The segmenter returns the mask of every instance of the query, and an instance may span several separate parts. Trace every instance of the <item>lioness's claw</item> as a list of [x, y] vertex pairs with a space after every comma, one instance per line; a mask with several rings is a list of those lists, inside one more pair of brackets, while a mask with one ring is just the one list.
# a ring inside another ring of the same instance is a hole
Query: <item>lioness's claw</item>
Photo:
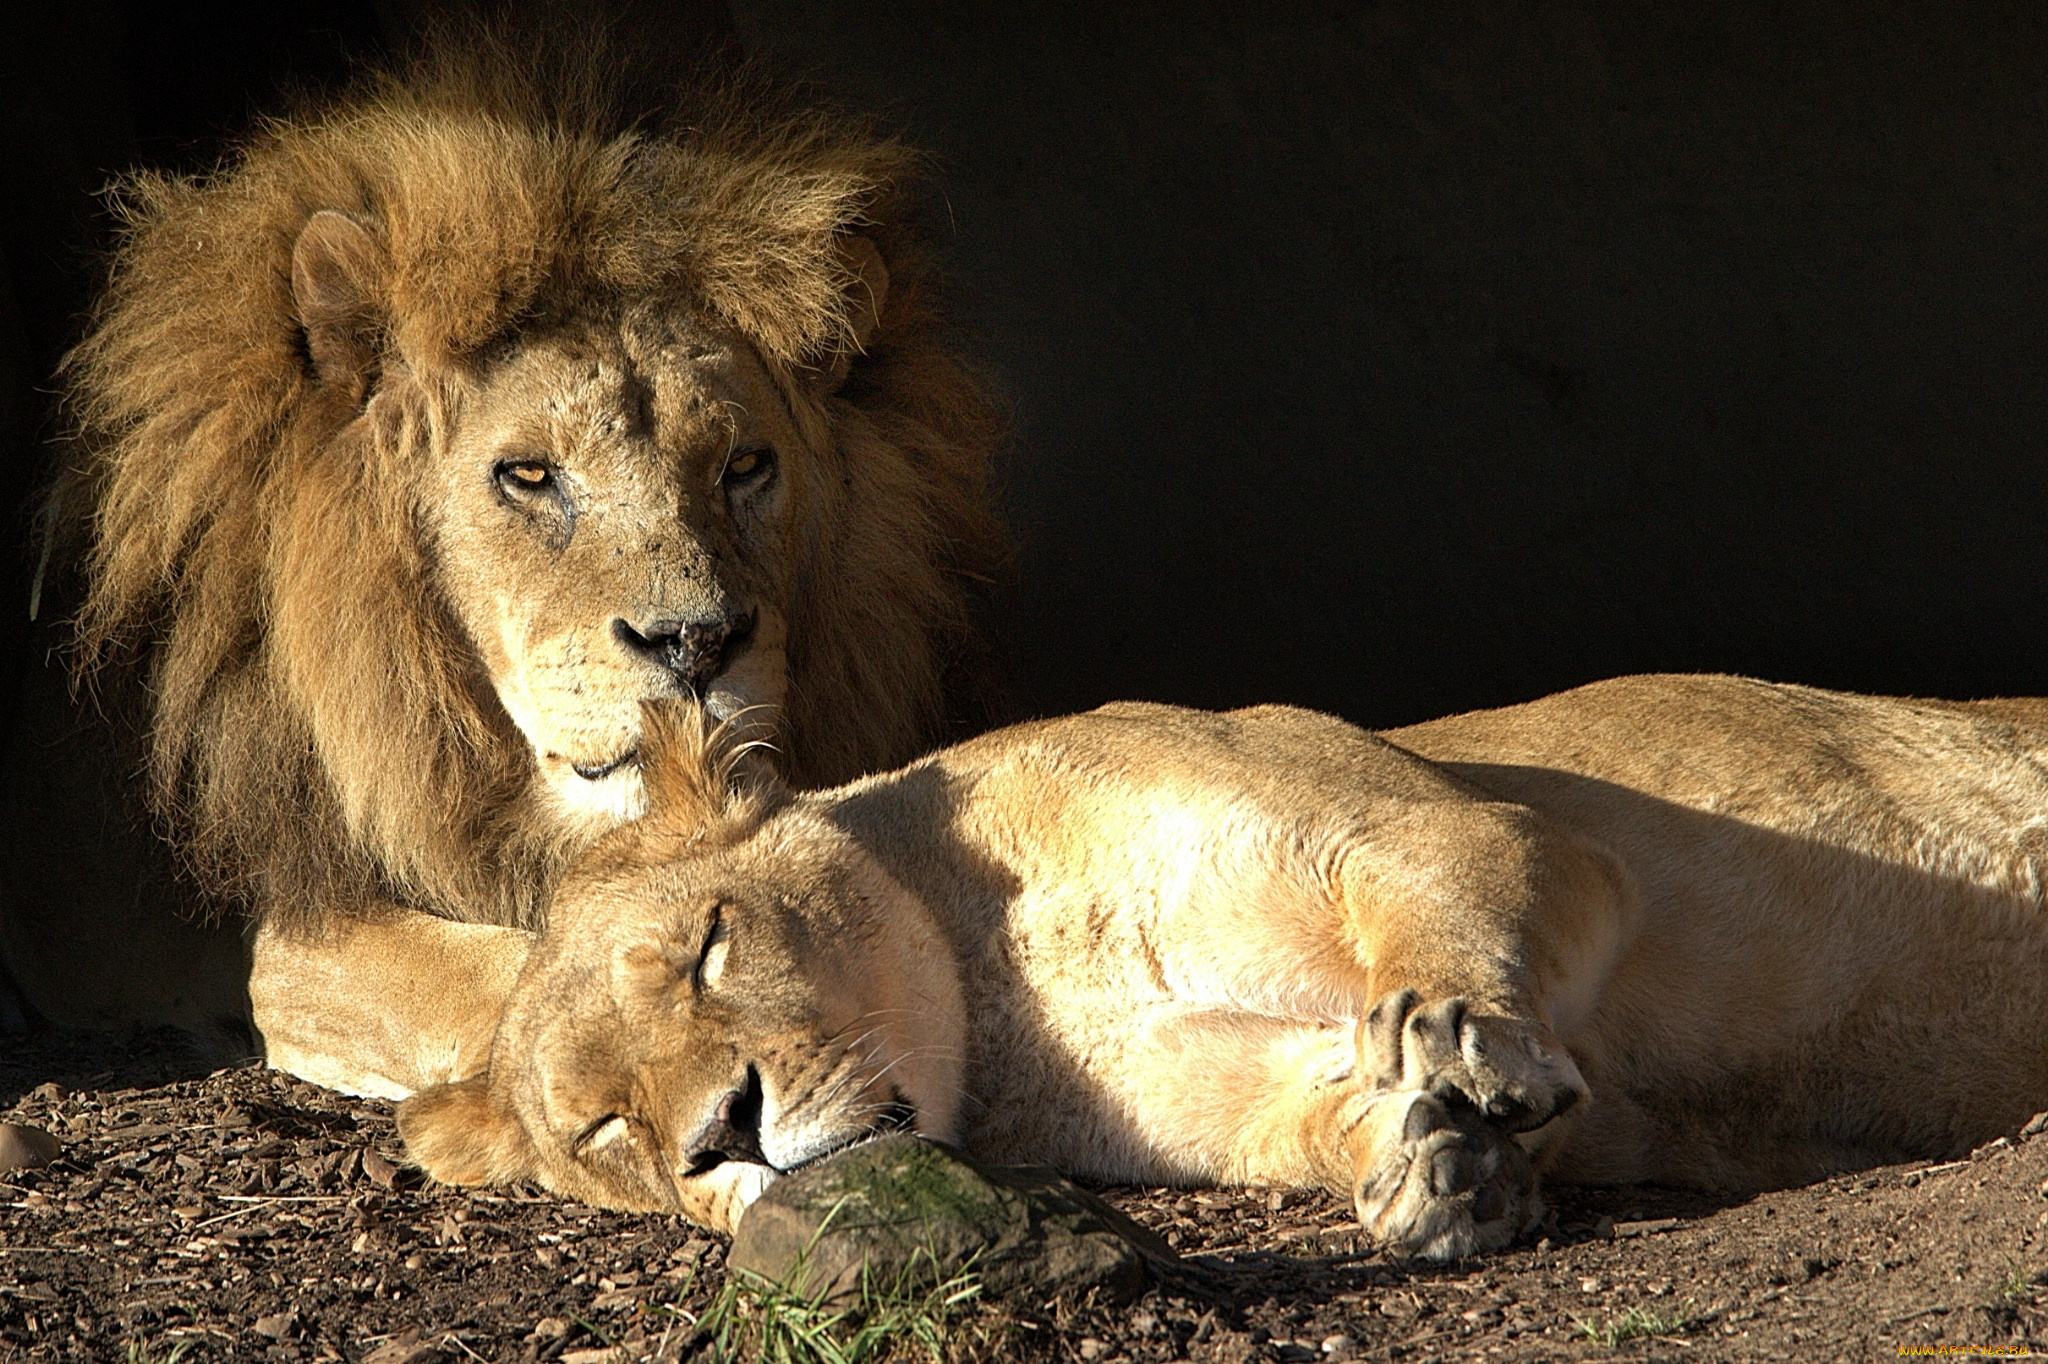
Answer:
[[1360, 1161], [1353, 1202], [1364, 1230], [1393, 1254], [1441, 1261], [1502, 1248], [1539, 1219], [1542, 1208], [1529, 1158], [1511, 1138], [1465, 1106], [1462, 1112], [1423, 1091], [1389, 1093], [1374, 1100], [1361, 1128]]
[[1407, 989], [1387, 994], [1378, 1001], [1359, 1026], [1360, 1069], [1380, 1091], [1425, 1090], [1452, 1108], [1464, 1105], [1511, 1131], [1534, 1130], [1571, 1109], [1586, 1096], [1586, 1086], [1569, 1054], [1522, 1019], [1473, 1012], [1465, 998], [1455, 996], [1424, 1003], [1418, 991]]

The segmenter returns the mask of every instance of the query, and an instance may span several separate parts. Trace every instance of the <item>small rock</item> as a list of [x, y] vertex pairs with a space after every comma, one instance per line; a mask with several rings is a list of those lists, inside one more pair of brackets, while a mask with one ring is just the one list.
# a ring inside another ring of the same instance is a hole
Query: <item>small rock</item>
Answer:
[[0, 1123], [0, 1173], [45, 1167], [62, 1153], [61, 1141], [48, 1132], [36, 1127], [14, 1123]]
[[1109, 1352], [1109, 1344], [1102, 1339], [1092, 1336], [1085, 1336], [1078, 1343], [1078, 1352], [1083, 1360], [1091, 1361], [1099, 1359]]
[[361, 1158], [361, 1168], [364, 1175], [382, 1188], [390, 1188], [396, 1178], [398, 1167], [391, 1161], [374, 1149], [364, 1149]]
[[532, 1333], [536, 1338], [551, 1340], [566, 1336], [572, 1328], [572, 1323], [566, 1318], [551, 1316], [540, 1319], [535, 1325]]
[[362, 1357], [361, 1364], [423, 1364], [441, 1353], [437, 1344], [421, 1340], [418, 1328], [411, 1328], [399, 1334]]
[[1673, 1217], [1627, 1221], [1615, 1224], [1612, 1229], [1615, 1238], [1626, 1238], [1653, 1235], [1676, 1228], [1680, 1225], [1679, 1219]]
[[1348, 1334], [1336, 1334], [1325, 1337], [1320, 1343], [1320, 1350], [1323, 1355], [1333, 1360], [1345, 1360], [1351, 1358], [1357, 1350], [1357, 1340]]
[[69, 1097], [69, 1091], [60, 1083], [52, 1081], [41, 1084], [31, 1091], [31, 1098], [52, 1103], [61, 1102]]
[[2020, 1137], [2029, 1138], [2048, 1132], [2048, 1111], [2043, 1111], [2032, 1116], [2020, 1130]]
[[2002, 1135], [1974, 1149], [1971, 1153], [1971, 1159], [1976, 1160], [1985, 1158], [1999, 1151], [2010, 1149], [2013, 1144], [2010, 1138]]
[[251, 1326], [255, 1333], [273, 1340], [282, 1341], [295, 1337], [299, 1330], [298, 1314], [294, 1309], [258, 1317]]
[[1581, 1280], [1579, 1287], [1582, 1294], [1595, 1294], [1605, 1291], [1606, 1286], [1602, 1280], [1596, 1277], [1589, 1277]]
[[943, 1279], [969, 1267], [991, 1298], [1022, 1294], [1032, 1301], [1095, 1290], [1108, 1302], [1128, 1302], [1150, 1286], [1151, 1266], [1177, 1260], [1170, 1248], [1103, 1201], [1050, 1171], [984, 1168], [955, 1151], [910, 1135], [894, 1135], [871, 1140], [774, 1182], [743, 1216], [728, 1255], [728, 1266], [784, 1283], [801, 1277], [800, 1290], [825, 1299], [858, 1293], [864, 1269], [886, 1283], [905, 1275]]
[[1292, 1201], [1289, 1191], [1277, 1190], [1268, 1194], [1265, 1201], [1265, 1205], [1268, 1211], [1277, 1213], [1286, 1210]]

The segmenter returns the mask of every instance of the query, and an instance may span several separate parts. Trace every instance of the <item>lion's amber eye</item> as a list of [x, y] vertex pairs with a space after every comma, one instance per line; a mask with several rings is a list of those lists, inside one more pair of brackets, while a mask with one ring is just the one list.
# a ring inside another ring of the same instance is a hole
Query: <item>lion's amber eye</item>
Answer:
[[547, 489], [554, 481], [553, 471], [546, 463], [535, 460], [504, 461], [496, 466], [496, 478], [501, 487], [510, 493], [537, 492]]
[[773, 453], [766, 448], [750, 447], [733, 452], [727, 460], [721, 480], [728, 486], [744, 485], [761, 478], [773, 467]]

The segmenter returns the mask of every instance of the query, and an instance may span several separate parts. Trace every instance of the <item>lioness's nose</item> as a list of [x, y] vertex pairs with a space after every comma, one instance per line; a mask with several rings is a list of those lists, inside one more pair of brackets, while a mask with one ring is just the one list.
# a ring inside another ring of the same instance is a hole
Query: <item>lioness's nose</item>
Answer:
[[744, 1161], [764, 1165], [769, 1164], [759, 1145], [762, 1096], [758, 1070], [750, 1063], [742, 1087], [727, 1092], [719, 1099], [708, 1122], [686, 1147], [684, 1155], [690, 1173], [700, 1173], [727, 1161]]
[[613, 635], [630, 653], [649, 659], [675, 674], [685, 685], [697, 690], [717, 675], [754, 629], [756, 614], [750, 610], [702, 620], [656, 619], [639, 626], [622, 618], [614, 619]]

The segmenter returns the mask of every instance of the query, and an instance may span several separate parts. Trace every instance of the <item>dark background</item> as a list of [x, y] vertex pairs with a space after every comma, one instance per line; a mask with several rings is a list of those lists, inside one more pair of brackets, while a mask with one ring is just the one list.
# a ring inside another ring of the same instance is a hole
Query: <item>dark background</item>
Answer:
[[[625, 31], [650, 50], [712, 32], [892, 118], [939, 156], [960, 316], [1013, 400], [1020, 432], [1005, 499], [1024, 544], [1018, 580], [997, 621], [1023, 709], [1051, 713], [1122, 695], [1205, 704], [1296, 700], [1384, 726], [1647, 668], [1728, 670], [1862, 690], [1965, 696], [2048, 690], [2048, 468], [2040, 438], [2048, 408], [2048, 8], [2016, 3], [1529, 3], [936, 5], [847, 0], [641, 6]], [[170, 6], [89, 1], [11, 8], [0, 32], [0, 460], [14, 544], [0, 626], [6, 699], [45, 668], [49, 639], [27, 629], [31, 494], [50, 457], [50, 375], [97, 280], [106, 225], [91, 194], [120, 168], [144, 162], [201, 169], [261, 110], [401, 38], [419, 5]]]

